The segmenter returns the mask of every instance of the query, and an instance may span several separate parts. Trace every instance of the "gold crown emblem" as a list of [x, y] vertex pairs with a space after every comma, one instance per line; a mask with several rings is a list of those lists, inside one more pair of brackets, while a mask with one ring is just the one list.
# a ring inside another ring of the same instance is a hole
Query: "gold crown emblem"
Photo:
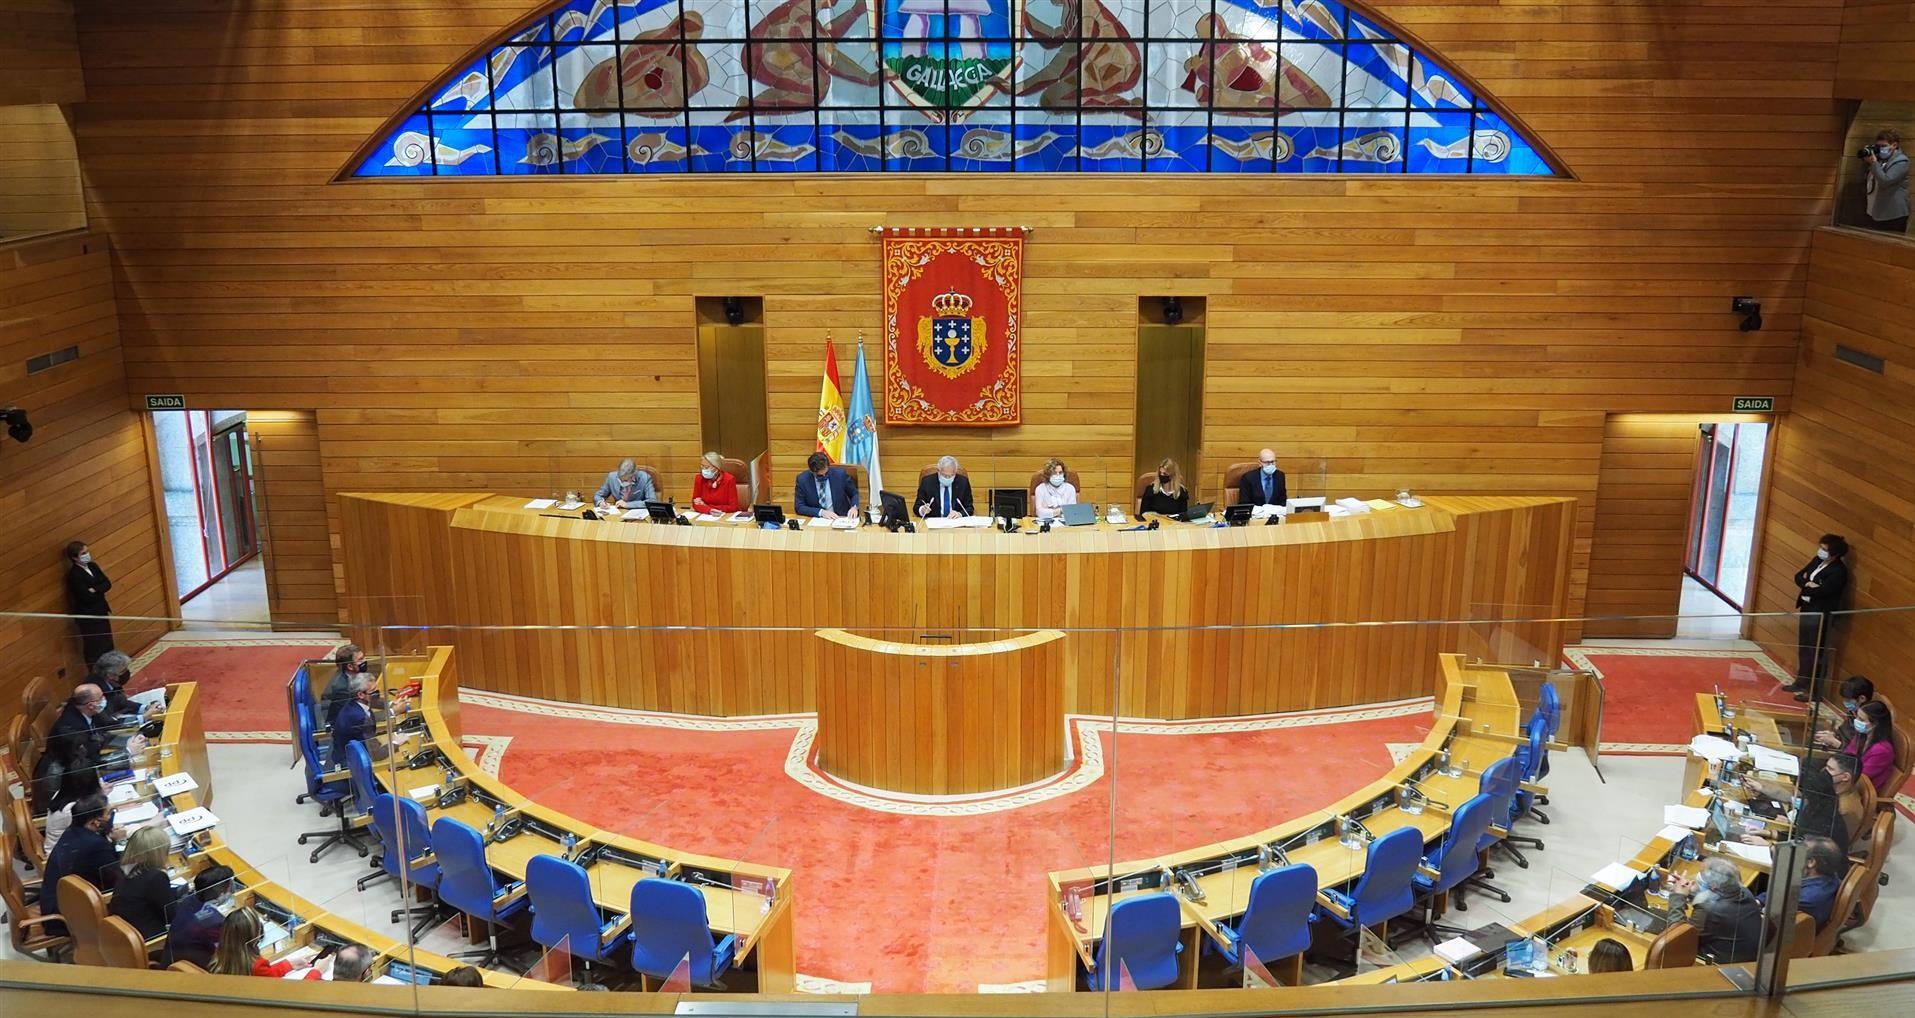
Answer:
[[934, 314], [938, 317], [967, 317], [973, 306], [973, 299], [953, 289], [935, 297], [931, 301]]

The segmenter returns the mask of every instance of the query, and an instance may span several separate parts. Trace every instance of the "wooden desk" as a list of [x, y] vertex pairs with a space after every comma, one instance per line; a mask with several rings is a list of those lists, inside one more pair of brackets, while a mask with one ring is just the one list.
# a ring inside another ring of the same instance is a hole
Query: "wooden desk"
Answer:
[[[437, 645], [422, 659], [392, 659], [387, 667], [388, 685], [415, 679], [422, 685], [416, 711], [424, 718], [428, 742], [450, 763], [456, 778], [475, 793], [515, 810], [553, 833], [552, 837], [530, 829], [486, 848], [491, 868], [511, 879], [522, 880], [533, 855], [561, 855], [563, 832], [575, 834], [581, 851], [596, 845], [657, 861], [664, 872], [697, 885], [706, 899], [710, 928], [719, 934], [737, 934], [737, 962], [756, 968], [761, 992], [789, 992], [795, 988], [794, 889], [790, 870], [686, 852], [608, 832], [530, 800], [477, 768], [448, 728], [446, 705], [456, 704], [458, 683], [452, 648]], [[629, 913], [632, 887], [641, 878], [658, 873], [603, 858], [588, 867], [595, 902], [611, 916]], [[437, 766], [418, 768], [375, 766], [380, 784], [401, 794], [443, 783], [445, 773]], [[446, 809], [427, 801], [428, 822], [448, 815], [482, 831], [493, 817], [493, 807], [469, 798]], [[422, 748], [415, 742], [394, 756], [401, 762]]]
[[[375, 954], [374, 972], [382, 972], [387, 964], [396, 961], [440, 975], [461, 966], [461, 962], [419, 949], [323, 909], [268, 878], [226, 845], [217, 826], [198, 835], [206, 847], [190, 856], [176, 855], [168, 867], [185, 879], [211, 865], [229, 866], [243, 890], [236, 895], [243, 904], [263, 904], [301, 919], [292, 939], [278, 954], [309, 943], [318, 934], [367, 947]], [[159, 775], [190, 773], [200, 788], [174, 796], [171, 803], [181, 811], [212, 803], [213, 780], [207, 757], [200, 698], [195, 683], [179, 683], [167, 688], [167, 710], [160, 739], [150, 747], [136, 766], [153, 767]], [[481, 970], [486, 986], [557, 990], [561, 987], [522, 978], [516, 973]]]
[[818, 686], [817, 764], [828, 773], [862, 785], [916, 794], [963, 794], [1018, 787], [1058, 773], [1066, 763], [1062, 632], [1041, 631], [993, 641], [928, 644], [876, 639], [837, 630], [822, 630], [824, 678]]
[[[1179, 964], [1194, 960], [1202, 935], [1221, 941], [1217, 923], [1242, 915], [1257, 871], [1253, 856], [1259, 844], [1281, 843], [1317, 831], [1344, 814], [1360, 811], [1426, 770], [1417, 784], [1433, 802], [1414, 813], [1399, 803], [1370, 814], [1363, 824], [1377, 837], [1405, 827], [1419, 831], [1426, 846], [1440, 839], [1450, 824], [1450, 812], [1478, 792], [1483, 768], [1513, 754], [1522, 711], [1504, 668], [1466, 666], [1460, 655], [1448, 654], [1439, 662], [1444, 676], [1438, 718], [1420, 746], [1381, 779], [1344, 797], [1332, 806], [1244, 837], [1152, 858], [1049, 873], [1048, 988], [1056, 992], [1075, 989], [1079, 972], [1091, 968], [1112, 906], [1128, 898], [1156, 891], [1152, 875], [1165, 868], [1193, 867], [1247, 855], [1250, 861], [1196, 878], [1206, 900], [1201, 905], [1178, 893], [1187, 945]], [[1367, 850], [1346, 848], [1333, 835], [1287, 849], [1288, 860], [1316, 867], [1320, 888], [1343, 888], [1362, 875]], [[1429, 769], [1445, 748], [1458, 775], [1450, 776]], [[1117, 886], [1104, 894], [1094, 891], [1099, 883]], [[1185, 974], [1187, 986], [1194, 986], [1194, 968]], [[1146, 886], [1128, 887], [1133, 879]]]
[[[1552, 663], [1561, 649], [1560, 624], [1479, 622], [1484, 616], [1556, 618], [1564, 614], [1575, 501], [1540, 497], [1431, 497], [1426, 506], [1271, 526], [1213, 528], [1171, 523], [1156, 532], [1124, 533], [1101, 526], [1030, 535], [967, 529], [892, 535], [881, 530], [768, 532], [741, 525], [680, 526], [583, 520], [524, 509], [525, 499], [477, 494], [348, 494], [339, 497], [347, 614], [356, 626], [446, 626], [430, 642], [457, 645], [466, 682], [476, 688], [556, 700], [670, 712], [728, 716], [816, 711], [825, 667], [817, 630], [837, 628], [878, 638], [916, 631], [963, 633], [978, 641], [1046, 628], [1066, 631], [1062, 676], [1066, 712], [1176, 719], [1309, 709], [1426, 696], [1439, 684], [1438, 653], [1457, 650], [1477, 659]], [[1448, 624], [1336, 626], [1402, 620]], [[383, 644], [375, 632], [361, 640], [370, 651]], [[393, 630], [385, 643], [420, 635]]]

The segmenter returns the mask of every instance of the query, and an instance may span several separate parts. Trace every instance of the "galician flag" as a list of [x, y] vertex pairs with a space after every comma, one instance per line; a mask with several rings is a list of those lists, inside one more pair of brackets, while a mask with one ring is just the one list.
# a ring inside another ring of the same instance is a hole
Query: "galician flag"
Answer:
[[846, 415], [833, 343], [827, 335], [816, 438], [816, 449], [826, 454], [833, 463], [842, 463], [844, 459]]
[[878, 504], [877, 493], [883, 490], [879, 460], [878, 437], [876, 427], [875, 410], [868, 379], [863, 339], [860, 334], [857, 351], [853, 387], [847, 425], [846, 462], [861, 466], [865, 472], [869, 494], [868, 504]]

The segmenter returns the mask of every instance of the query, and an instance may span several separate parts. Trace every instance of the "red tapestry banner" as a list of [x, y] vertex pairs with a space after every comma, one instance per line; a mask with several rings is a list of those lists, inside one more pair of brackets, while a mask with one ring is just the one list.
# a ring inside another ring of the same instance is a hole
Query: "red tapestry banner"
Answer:
[[884, 420], [893, 425], [1009, 426], [1021, 423], [1021, 274], [1024, 236], [1021, 228], [892, 229], [883, 233], [885, 343]]

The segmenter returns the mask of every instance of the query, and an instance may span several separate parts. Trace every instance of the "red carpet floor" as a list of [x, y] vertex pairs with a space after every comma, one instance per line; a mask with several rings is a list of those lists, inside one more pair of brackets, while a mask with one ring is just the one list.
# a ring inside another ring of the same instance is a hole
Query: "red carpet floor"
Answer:
[[1721, 657], [1714, 652], [1700, 652], [1708, 656], [1688, 656], [1679, 650], [1653, 654], [1609, 653], [1598, 647], [1584, 647], [1579, 649], [1603, 676], [1606, 697], [1602, 736], [1604, 743], [1687, 744], [1694, 735], [1694, 694], [1720, 687], [1731, 700], [1766, 701], [1795, 705], [1771, 672], [1760, 665], [1759, 652]]
[[[1014, 810], [970, 816], [909, 816], [867, 810], [813, 793], [783, 772], [794, 729], [709, 732], [547, 717], [468, 704], [463, 715], [468, 735], [510, 736], [501, 776], [523, 794], [611, 831], [717, 855], [786, 866], [795, 871], [799, 971], [890, 992], [974, 991], [980, 983], [1012, 983], [1042, 977], [1046, 918], [1045, 871], [1133, 859], [1242, 834], [1327, 804], [1391, 767], [1387, 744], [1417, 742], [1428, 728], [1428, 714], [1238, 734], [1102, 734], [1107, 774], [1076, 793]], [[1690, 739], [1692, 694], [1719, 684], [1744, 696], [1774, 697], [1777, 683], [1750, 658], [1628, 655], [1586, 648], [1609, 688], [1604, 741], [1668, 744]], [[326, 647], [170, 647], [137, 675], [136, 687], [187, 679], [202, 684], [208, 729], [219, 733], [284, 730], [283, 683], [299, 662]]]

